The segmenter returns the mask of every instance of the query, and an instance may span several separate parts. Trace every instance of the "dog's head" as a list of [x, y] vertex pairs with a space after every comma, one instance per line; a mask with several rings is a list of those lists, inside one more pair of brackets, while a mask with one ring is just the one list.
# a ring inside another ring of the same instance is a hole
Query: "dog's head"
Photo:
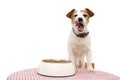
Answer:
[[79, 10], [73, 9], [69, 12], [68, 13], [66, 16], [72, 20], [73, 29], [78, 33], [80, 33], [86, 31], [88, 22], [89, 22], [89, 18], [93, 16], [94, 16], [94, 14], [90, 9], [86, 8], [83, 10]]

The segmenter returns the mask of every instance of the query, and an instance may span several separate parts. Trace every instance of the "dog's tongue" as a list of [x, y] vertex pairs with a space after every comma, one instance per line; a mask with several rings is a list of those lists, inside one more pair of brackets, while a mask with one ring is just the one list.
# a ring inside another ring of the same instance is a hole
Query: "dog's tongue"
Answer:
[[83, 31], [84, 29], [84, 25], [82, 23], [78, 23], [77, 21], [76, 25], [79, 31]]

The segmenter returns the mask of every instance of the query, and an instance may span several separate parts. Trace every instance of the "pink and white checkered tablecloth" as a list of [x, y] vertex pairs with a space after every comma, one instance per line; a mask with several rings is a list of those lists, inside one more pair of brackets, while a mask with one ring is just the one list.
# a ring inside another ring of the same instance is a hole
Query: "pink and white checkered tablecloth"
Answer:
[[14, 73], [9, 76], [8, 76], [7, 80], [120, 80], [120, 77], [118, 77], [112, 74], [100, 71], [90, 72], [89, 72], [86, 70], [81, 70], [79, 69], [77, 70], [75, 75], [74, 76], [66, 77], [50, 77], [42, 76], [37, 74], [37, 69], [36, 68], [34, 69], [30, 69], [19, 71]]

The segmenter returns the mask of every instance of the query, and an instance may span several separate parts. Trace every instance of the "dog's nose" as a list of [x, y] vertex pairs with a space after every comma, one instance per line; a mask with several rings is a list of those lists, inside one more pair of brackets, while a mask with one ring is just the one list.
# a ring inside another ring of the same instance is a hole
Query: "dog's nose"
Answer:
[[81, 22], [84, 20], [82, 18], [78, 18], [78, 21]]

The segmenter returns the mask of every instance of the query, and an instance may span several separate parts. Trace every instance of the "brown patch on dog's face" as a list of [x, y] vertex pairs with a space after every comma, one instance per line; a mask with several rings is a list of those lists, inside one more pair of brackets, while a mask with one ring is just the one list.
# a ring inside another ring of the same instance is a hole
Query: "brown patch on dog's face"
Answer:
[[94, 14], [90, 9], [86, 8], [85, 9], [80, 11], [81, 12], [86, 13], [82, 15], [85, 16], [86, 16], [87, 21], [89, 22], [89, 18], [94, 16]]
[[93, 17], [94, 15], [94, 14], [90, 9], [86, 8], [84, 9], [86, 10], [82, 10], [79, 12], [83, 12], [88, 14], [90, 16], [88, 17]]
[[69, 18], [73, 18], [73, 14], [77, 11], [74, 9], [73, 9], [69, 12], [68, 12], [66, 16]]
[[73, 9], [69, 12], [68, 12], [66, 16], [72, 20], [72, 24], [76, 23], [74, 21], [75, 17], [74, 17], [76, 12], [78, 12], [74, 9]]

